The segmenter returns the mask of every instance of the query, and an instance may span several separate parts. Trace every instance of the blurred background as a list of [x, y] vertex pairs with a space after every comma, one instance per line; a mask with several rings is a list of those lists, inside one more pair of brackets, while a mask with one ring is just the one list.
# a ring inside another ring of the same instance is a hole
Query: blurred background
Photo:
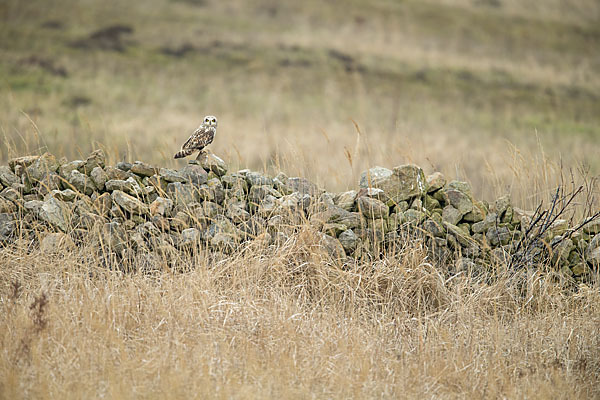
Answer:
[[218, 134], [210, 149], [235, 168], [250, 168], [306, 176], [333, 191], [355, 186], [360, 172], [368, 167], [416, 163], [429, 172], [440, 170], [449, 177], [470, 180], [476, 195], [489, 199], [505, 191], [523, 199], [548, 187], [554, 176], [574, 170], [600, 173], [600, 2], [596, 0], [546, 0], [533, 2], [514, 0], [319, 0], [288, 1], [268, 0], [147, 0], [143, 1], [91, 0], [1, 0], [0, 5], [0, 161], [19, 155], [46, 151], [72, 159], [84, 157], [92, 148], [104, 148], [112, 162], [141, 160], [175, 168], [185, 164], [171, 158], [207, 113], [219, 118]]

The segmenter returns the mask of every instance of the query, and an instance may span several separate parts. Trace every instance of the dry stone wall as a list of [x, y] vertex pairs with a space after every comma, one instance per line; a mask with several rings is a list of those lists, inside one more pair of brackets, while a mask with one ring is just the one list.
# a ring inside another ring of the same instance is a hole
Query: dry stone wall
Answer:
[[83, 160], [67, 161], [48, 154], [11, 159], [8, 166], [0, 166], [0, 242], [9, 247], [25, 234], [34, 232], [41, 250], [51, 252], [65, 246], [70, 247], [92, 240], [118, 258], [127, 255], [190, 251], [199, 247], [211, 251], [227, 253], [237, 251], [248, 241], [257, 241], [266, 246], [279, 246], [301, 229], [312, 229], [318, 246], [332, 257], [341, 261], [367, 257], [373, 258], [416, 238], [424, 242], [431, 256], [464, 268], [486, 268], [502, 261], [514, 267], [531, 267], [543, 261], [575, 279], [584, 279], [597, 270], [600, 257], [600, 221], [592, 220], [575, 230], [564, 219], [555, 218], [535, 237], [536, 214], [516, 208], [507, 196], [499, 198], [492, 204], [474, 199], [468, 182], [448, 181], [439, 172], [425, 177], [422, 169], [414, 165], [404, 165], [389, 169], [377, 166], [362, 173], [357, 190], [331, 194], [303, 178], [287, 176], [281, 173], [274, 177], [248, 170], [230, 172], [225, 162], [215, 155], [207, 154], [177, 171], [141, 162], [106, 165], [104, 152], [97, 150]]

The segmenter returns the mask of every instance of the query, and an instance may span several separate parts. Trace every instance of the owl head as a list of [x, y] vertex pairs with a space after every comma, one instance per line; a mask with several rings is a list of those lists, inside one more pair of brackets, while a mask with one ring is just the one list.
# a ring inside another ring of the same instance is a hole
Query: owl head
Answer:
[[217, 118], [213, 116], [210, 115], [205, 117], [202, 124], [206, 126], [217, 127]]

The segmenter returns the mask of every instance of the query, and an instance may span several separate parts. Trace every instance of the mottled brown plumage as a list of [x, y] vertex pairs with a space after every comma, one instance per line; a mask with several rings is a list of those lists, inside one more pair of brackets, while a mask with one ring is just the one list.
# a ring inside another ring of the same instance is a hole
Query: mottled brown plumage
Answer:
[[215, 116], [206, 116], [201, 124], [184, 144], [179, 152], [176, 153], [174, 157], [176, 159], [189, 156], [196, 151], [201, 151], [214, 140], [216, 134], [217, 120]]

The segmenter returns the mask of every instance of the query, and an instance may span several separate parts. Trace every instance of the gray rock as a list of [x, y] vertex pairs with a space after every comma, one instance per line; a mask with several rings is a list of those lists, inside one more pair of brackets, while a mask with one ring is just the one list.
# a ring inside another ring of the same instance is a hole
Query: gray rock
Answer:
[[31, 201], [26, 201], [23, 205], [24, 209], [28, 212], [34, 215], [39, 216], [40, 211], [44, 202], [39, 200], [29, 200]]
[[292, 177], [287, 179], [286, 184], [287, 188], [293, 192], [297, 192], [303, 195], [307, 194], [311, 196], [315, 196], [322, 192], [317, 186], [317, 185], [311, 182], [304, 178], [300, 177]]
[[121, 169], [108, 166], [104, 168], [104, 170], [107, 176], [107, 180], [127, 180], [128, 178], [133, 176], [132, 174], [125, 171]]
[[346, 253], [350, 254], [354, 252], [358, 246], [360, 242], [359, 238], [352, 230], [348, 229], [339, 234], [339, 240]]
[[65, 203], [53, 197], [51, 197], [42, 203], [39, 212], [39, 217], [52, 226], [66, 232], [71, 224], [69, 219], [71, 214], [69, 206]]
[[595, 235], [589, 243], [585, 252], [585, 256], [587, 260], [596, 265], [600, 265], [600, 235]]
[[0, 197], [1, 196], [5, 198], [14, 202], [17, 202], [22, 197], [21, 192], [11, 187], [6, 187], [8, 188], [4, 188], [0, 193]]
[[472, 223], [483, 221], [485, 217], [485, 209], [482, 203], [481, 202], [477, 202], [473, 204], [473, 210], [467, 213], [463, 216], [464, 221]]
[[502, 196], [496, 200], [494, 206], [494, 210], [500, 217], [500, 219], [509, 207], [511, 203], [511, 200], [509, 195], [505, 195], [503, 196]]
[[344, 224], [336, 223], [328, 223], [323, 225], [322, 230], [325, 233], [333, 237], [337, 237], [343, 232], [347, 230], [347, 229]]
[[117, 204], [121, 208], [131, 214], [148, 214], [149, 212], [148, 206], [136, 198], [125, 193], [119, 190], [114, 190], [111, 195], [113, 202]]
[[343, 209], [347, 211], [352, 211], [354, 208], [356, 200], [358, 193], [356, 190], [352, 190], [335, 195], [334, 200], [334, 204]]
[[279, 204], [276, 197], [272, 196], [270, 194], [266, 196], [261, 200], [259, 205], [257, 211], [258, 214], [264, 217], [267, 217], [275, 211]]
[[228, 169], [227, 164], [220, 158], [213, 154], [205, 154], [199, 158], [202, 167], [206, 170], [213, 173], [220, 177], [226, 174]]
[[453, 225], [457, 225], [459, 221], [460, 221], [462, 217], [462, 213], [457, 209], [451, 205], [447, 205], [449, 206], [444, 207], [442, 214], [442, 220], [449, 223]]
[[197, 186], [205, 184], [208, 180], [208, 174], [201, 166], [192, 164], [187, 164], [179, 173], [185, 178], [187, 182]]
[[406, 219], [407, 222], [414, 224], [419, 224], [425, 220], [426, 216], [424, 212], [412, 209], [407, 209], [403, 214]]
[[129, 235], [126, 229], [122, 225], [116, 222], [105, 223], [102, 229], [103, 246], [106, 251], [110, 252], [114, 252], [118, 254], [122, 254], [128, 247]]
[[320, 245], [326, 252], [330, 257], [337, 259], [341, 259], [345, 257], [345, 250], [339, 240], [331, 236], [326, 234], [320, 233], [319, 236]]
[[428, 219], [424, 222], [423, 227], [423, 229], [428, 232], [432, 234], [433, 236], [441, 238], [445, 238], [446, 232], [442, 224], [432, 219]]
[[0, 242], [6, 242], [12, 239], [13, 236], [16, 229], [15, 214], [7, 213], [0, 213]]
[[426, 178], [428, 188], [427, 191], [428, 193], [432, 193], [442, 188], [446, 185], [446, 180], [442, 173], [438, 172], [436, 172], [426, 177], [428, 178]]
[[170, 217], [174, 206], [174, 202], [170, 199], [161, 197], [157, 197], [150, 205], [149, 210], [151, 215], [155, 216], [156, 215], [165, 216]]
[[368, 218], [386, 218], [389, 214], [389, 209], [387, 205], [381, 201], [374, 198], [364, 196], [357, 199], [358, 208], [363, 215]]
[[467, 182], [453, 180], [447, 184], [447, 189], [452, 189], [457, 190], [465, 194], [470, 197], [472, 197], [472, 193], [470, 184]]
[[223, 203], [225, 198], [225, 194], [224, 189], [220, 180], [216, 178], [213, 178], [208, 180], [206, 185], [207, 185], [210, 191], [212, 191], [214, 200], [216, 203], [221, 204]]
[[230, 219], [235, 223], [239, 223], [241, 222], [250, 220], [251, 216], [245, 209], [233, 204], [229, 204], [226, 209], [226, 216]]
[[232, 236], [226, 233], [218, 232], [210, 239], [210, 244], [212, 248], [220, 250], [228, 253], [232, 251], [236, 247], [236, 242]]
[[76, 170], [73, 170], [70, 175], [68, 180], [71, 185], [79, 192], [89, 196], [97, 189], [91, 179], [87, 176]]
[[180, 238], [179, 243], [181, 248], [185, 248], [189, 249], [198, 246], [202, 238], [201, 232], [195, 228], [190, 228], [182, 230]]
[[395, 168], [391, 171], [387, 169], [379, 167], [372, 168], [362, 174], [359, 184], [361, 188], [373, 187], [382, 189], [390, 198], [395, 204], [423, 194], [426, 188], [426, 182], [422, 169], [413, 165], [404, 165]]
[[469, 234], [462, 229], [452, 224], [445, 222], [442, 224], [448, 233], [446, 237], [448, 241], [448, 235], [450, 235], [455, 238], [458, 243], [463, 247], [470, 247], [476, 244], [474, 241], [469, 235]]
[[57, 254], [62, 253], [66, 251], [73, 251], [76, 247], [72, 239], [67, 234], [63, 233], [48, 233], [40, 243], [40, 249], [42, 253], [47, 254]]
[[75, 160], [61, 165], [58, 170], [59, 175], [63, 178], [63, 179], [68, 180], [70, 176], [72, 171], [77, 170], [80, 172], [84, 170], [85, 162], [86, 161], [80, 160]]
[[167, 195], [174, 201], [176, 205], [180, 206], [184, 206], [193, 202], [197, 201], [199, 196], [199, 192], [195, 189], [193, 185], [189, 184], [184, 184], [179, 182], [168, 183], [166, 191]]
[[160, 169], [159, 168], [146, 163], [141, 161], [135, 161], [135, 162], [131, 167], [130, 172], [131, 172], [143, 177], [149, 177], [158, 174]]
[[97, 167], [104, 168], [106, 163], [106, 157], [103, 150], [99, 149], [92, 152], [87, 158], [85, 162], [84, 171], [86, 174], [90, 174], [93, 169]]
[[507, 227], [501, 226], [496, 227], [494, 226], [488, 229], [486, 233], [486, 237], [488, 241], [492, 246], [507, 245], [510, 241], [512, 237], [511, 233]]
[[483, 233], [487, 232], [488, 229], [495, 226], [500, 222], [498, 221], [497, 220], [497, 214], [492, 212], [487, 215], [484, 219], [484, 220], [473, 224], [472, 229], [474, 233]]
[[600, 233], [600, 219], [597, 219], [587, 224], [582, 228], [584, 233], [596, 235], [596, 234]]
[[98, 166], [93, 169], [90, 173], [90, 177], [95, 186], [98, 190], [104, 190], [105, 186], [105, 182], [106, 183], [108, 179], [108, 175], [106, 173], [102, 168]]
[[183, 183], [186, 182], [186, 178], [180, 173], [174, 170], [166, 168], [160, 168], [160, 170], [159, 174], [161, 178], [168, 182], [179, 182]]
[[8, 166], [0, 166], [0, 182], [3, 185], [8, 187], [13, 185], [14, 184], [19, 183], [19, 179], [18, 178], [12, 171]]
[[295, 192], [288, 195], [282, 197], [279, 201], [280, 206], [284, 209], [290, 212], [307, 209], [311, 204], [312, 200], [310, 195], [306, 194], [300, 194], [299, 192]]
[[0, 213], [11, 213], [15, 212], [17, 208], [15, 204], [11, 201], [2, 197], [0, 197]]
[[116, 168], [126, 172], [130, 171], [132, 164], [128, 162], [123, 161], [116, 163]]
[[280, 198], [283, 196], [278, 191], [270, 186], [266, 185], [253, 185], [250, 189], [249, 195], [248, 196], [248, 200], [257, 204], [259, 204], [265, 197], [269, 195], [276, 198]]
[[257, 172], [248, 172], [245, 177], [247, 182], [250, 186], [268, 186], [272, 187], [273, 185], [273, 181], [271, 178], [261, 174]]
[[469, 196], [458, 190], [454, 189], [447, 189], [446, 194], [448, 197], [449, 203], [461, 213], [461, 217], [473, 210], [473, 205], [471, 200]]
[[70, 189], [67, 189], [63, 190], [52, 190], [51, 195], [61, 201], [70, 202], [74, 201], [77, 197], [77, 193], [74, 191]]
[[32, 182], [36, 182], [41, 180], [50, 173], [54, 173], [58, 170], [59, 164], [55, 157], [49, 153], [44, 153], [43, 155], [38, 157], [26, 168], [26, 172], [27, 176]]
[[106, 191], [111, 192], [117, 190], [133, 195], [137, 196], [141, 196], [143, 189], [139, 185], [133, 178], [130, 177], [125, 180], [110, 180], [105, 183], [105, 187]]

